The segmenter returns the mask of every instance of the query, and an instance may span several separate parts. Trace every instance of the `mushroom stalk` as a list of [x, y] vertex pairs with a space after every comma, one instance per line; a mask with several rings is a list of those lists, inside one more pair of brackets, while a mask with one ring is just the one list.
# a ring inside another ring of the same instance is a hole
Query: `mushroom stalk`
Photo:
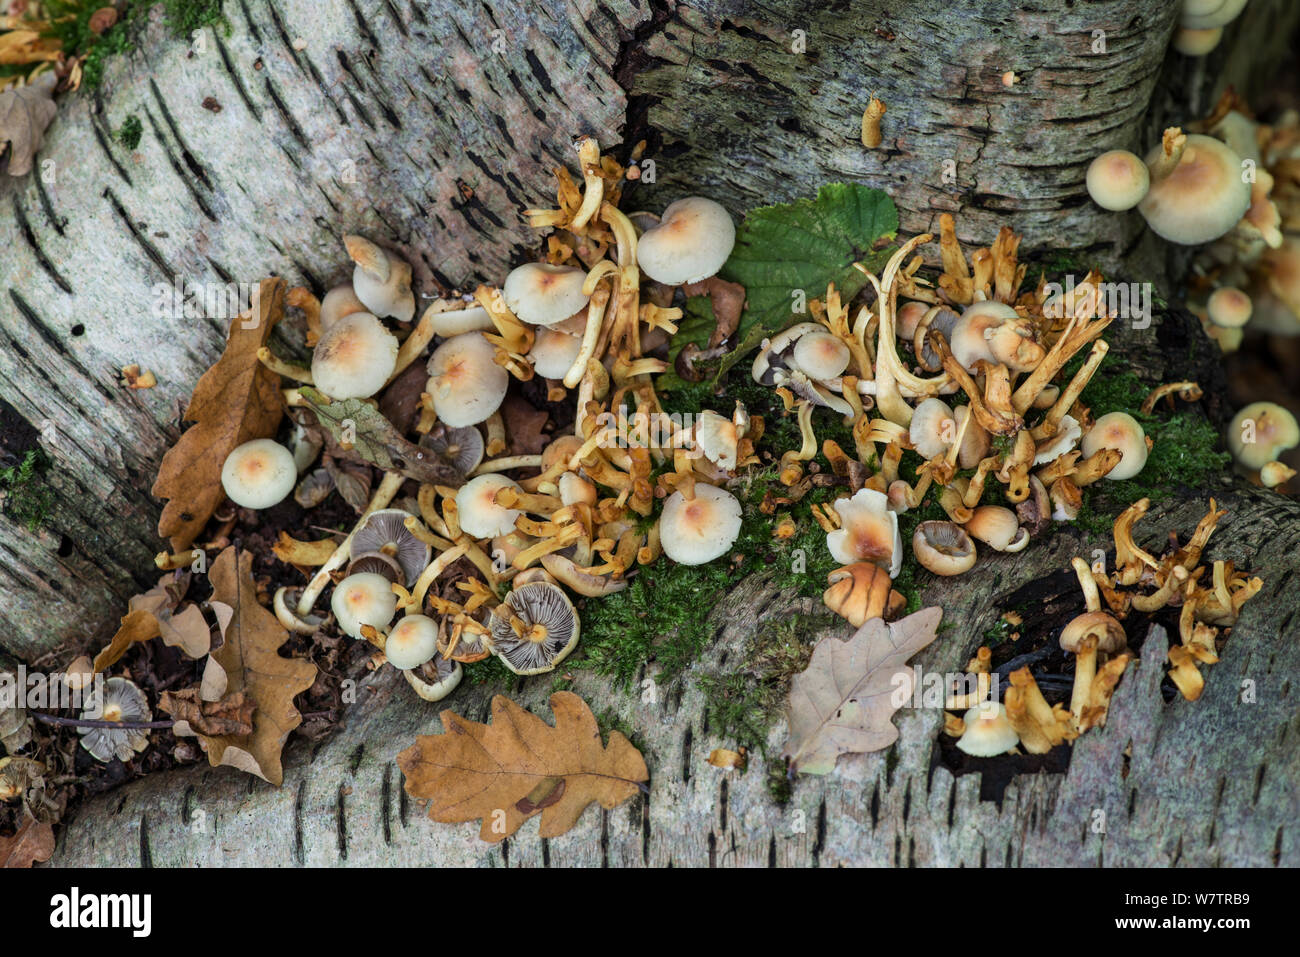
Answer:
[[461, 543], [443, 552], [427, 566], [417, 579], [411, 590], [411, 604], [407, 610], [407, 614], [421, 614], [429, 588], [439, 575], [451, 564], [466, 554], [467, 544]]
[[269, 370], [281, 376], [307, 384], [313, 384], [314, 380], [310, 369], [287, 362], [275, 356], [267, 346], [261, 346], [257, 352], [257, 358]]
[[539, 453], [532, 455], [516, 455], [483, 462], [470, 473], [471, 477], [486, 473], [499, 472], [511, 469], [528, 468], [542, 468], [542, 457]]

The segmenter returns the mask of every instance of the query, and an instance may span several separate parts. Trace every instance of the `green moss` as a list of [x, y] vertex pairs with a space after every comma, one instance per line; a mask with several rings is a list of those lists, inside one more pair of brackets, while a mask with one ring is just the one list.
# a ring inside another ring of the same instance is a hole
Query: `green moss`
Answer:
[[131, 114], [124, 120], [122, 125], [114, 134], [115, 138], [129, 150], [135, 150], [138, 146], [142, 136], [142, 123], [137, 115]]
[[48, 457], [37, 448], [26, 452], [21, 462], [0, 471], [0, 491], [3, 497], [3, 514], [24, 525], [29, 531], [35, 531], [46, 523], [53, 505], [53, 492], [44, 483], [43, 475], [49, 465]]
[[228, 35], [230, 31], [230, 25], [223, 11], [223, 0], [161, 0], [168, 23], [175, 35], [182, 37], [188, 37], [196, 30], [209, 26], [222, 26]]
[[464, 669], [464, 679], [471, 685], [491, 684], [504, 689], [513, 688], [520, 679], [504, 665], [497, 656], [492, 655], [484, 660], [467, 665]]

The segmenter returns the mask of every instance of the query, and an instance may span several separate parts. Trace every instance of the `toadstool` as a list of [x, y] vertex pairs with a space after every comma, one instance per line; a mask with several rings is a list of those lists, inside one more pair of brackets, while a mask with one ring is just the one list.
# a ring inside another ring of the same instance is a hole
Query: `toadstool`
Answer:
[[348, 254], [355, 264], [352, 283], [355, 295], [374, 316], [394, 318], [402, 322], [408, 322], [414, 317], [415, 301], [411, 286], [412, 271], [410, 265], [371, 241], [356, 235], [344, 236], [344, 243]]
[[1133, 208], [1146, 196], [1150, 185], [1150, 176], [1146, 164], [1137, 156], [1128, 150], [1111, 150], [1098, 155], [1089, 166], [1086, 176], [1086, 184], [1090, 197], [1102, 208], [1113, 211], [1121, 211]]
[[395, 369], [399, 346], [396, 339], [372, 313], [356, 312], [341, 318], [323, 333], [313, 352], [311, 367], [312, 380], [318, 389], [333, 399], [367, 398], [382, 389]]
[[430, 376], [426, 387], [439, 420], [452, 427], [467, 427], [485, 421], [499, 408], [508, 388], [510, 373], [495, 361], [495, 348], [481, 333], [471, 332], [452, 337], [439, 345], [428, 360], [427, 367]]
[[221, 483], [226, 494], [235, 504], [245, 508], [262, 509], [277, 505], [293, 491], [297, 478], [297, 470], [292, 453], [287, 448], [271, 439], [255, 439], [237, 446], [226, 458], [221, 471]]
[[362, 638], [362, 625], [368, 625], [378, 629], [386, 628], [397, 611], [397, 598], [387, 577], [373, 572], [360, 572], [347, 576], [335, 586], [331, 599], [331, 609], [341, 630], [350, 637]]
[[575, 609], [560, 587], [541, 580], [515, 588], [491, 614], [491, 651], [515, 674], [532, 675], [552, 671], [577, 644], [580, 631], [580, 620]]
[[833, 505], [840, 527], [827, 533], [827, 546], [832, 556], [844, 566], [863, 561], [876, 563], [887, 569], [891, 578], [896, 577], [901, 569], [903, 556], [897, 513], [889, 510], [887, 494], [864, 486], [850, 498], [837, 499]]
[[739, 500], [727, 490], [696, 482], [693, 498], [688, 499], [679, 490], [666, 499], [660, 519], [660, 539], [664, 554], [680, 565], [703, 565], [725, 554], [738, 538], [742, 523], [742, 510]]
[[937, 575], [950, 576], [961, 574], [972, 568], [978, 555], [975, 546], [962, 527], [953, 522], [932, 520], [920, 523], [914, 532], [912, 544], [914, 557], [926, 568]]
[[1121, 453], [1121, 459], [1104, 477], [1113, 480], [1130, 479], [1139, 473], [1146, 464], [1149, 448], [1142, 426], [1129, 414], [1117, 411], [1103, 415], [1096, 419], [1092, 427], [1083, 437], [1080, 448], [1084, 456], [1089, 458], [1102, 449], [1115, 449]]
[[672, 202], [665, 210], [658, 224], [644, 232], [637, 244], [637, 262], [651, 280], [672, 286], [701, 281], [715, 275], [726, 261], [735, 245], [735, 227], [728, 213], [720, 204], [703, 197], [689, 197]]
[[963, 717], [964, 730], [956, 746], [965, 753], [974, 757], [991, 757], [1005, 753], [1018, 745], [1020, 738], [1006, 714], [1005, 706], [999, 703], [988, 701], [970, 708]]

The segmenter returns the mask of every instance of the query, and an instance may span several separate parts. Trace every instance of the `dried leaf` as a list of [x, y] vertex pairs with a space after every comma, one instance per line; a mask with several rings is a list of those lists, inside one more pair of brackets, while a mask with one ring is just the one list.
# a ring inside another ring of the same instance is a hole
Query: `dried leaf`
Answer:
[[135, 610], [120, 619], [120, 626], [108, 645], [94, 657], [94, 672], [101, 672], [117, 663], [132, 645], [158, 637], [161, 633], [159, 623], [153, 614], [144, 610]]
[[252, 555], [247, 551], [237, 554], [233, 545], [222, 552], [209, 568], [214, 600], [233, 607], [234, 615], [225, 631], [225, 642], [208, 659], [225, 671], [224, 697], [245, 694], [255, 705], [252, 734], [199, 735], [212, 766], [231, 765], [261, 777], [278, 787], [282, 782], [281, 750], [290, 732], [301, 723], [301, 716], [293, 704], [294, 696], [313, 685], [317, 669], [308, 661], [281, 657], [277, 652], [289, 636], [271, 612], [257, 603], [256, 587], [251, 575]]
[[28, 817], [12, 837], [0, 837], [0, 868], [31, 868], [35, 862], [47, 862], [55, 850], [55, 838], [51, 824]]
[[430, 800], [429, 818], [441, 822], [462, 822], [482, 818], [480, 838], [496, 843], [514, 833], [528, 818], [541, 811], [540, 837], [557, 837], [572, 828], [587, 805], [596, 801], [609, 810], [636, 794], [649, 775], [643, 757], [621, 733], [611, 731], [608, 746], [603, 746], [599, 727], [588, 705], [574, 693], [560, 691], [549, 698], [556, 723], [554, 728], [502, 695], [493, 697], [491, 724], [471, 722], [446, 709], [440, 715], [446, 733], [421, 737], [397, 757], [410, 795]]
[[199, 607], [190, 603], [180, 613], [158, 620], [160, 635], [165, 645], [179, 648], [188, 658], [199, 659], [208, 654], [211, 648], [211, 630]]
[[327, 454], [323, 458], [323, 465], [330, 478], [331, 483], [345, 501], [358, 513], [363, 512], [368, 505], [371, 496], [372, 476], [372, 468], [368, 465], [359, 463], [339, 462]]
[[44, 73], [30, 84], [0, 93], [0, 151], [8, 144], [8, 174], [15, 177], [24, 175], [31, 170], [35, 152], [40, 148], [45, 131], [58, 110], [51, 96], [58, 78], [52, 73]]
[[421, 395], [425, 392], [429, 377], [423, 362], [415, 362], [406, 369], [383, 390], [379, 397], [378, 406], [380, 413], [392, 423], [399, 434], [409, 433], [416, 423], [420, 410]]
[[911, 678], [905, 662], [935, 639], [943, 610], [932, 606], [891, 624], [877, 618], [869, 620], [847, 641], [829, 635], [816, 645], [807, 669], [793, 678], [787, 712], [789, 731], [783, 755], [790, 759], [790, 770], [810, 774], [829, 774], [841, 754], [875, 752], [891, 745], [899, 735], [892, 721], [901, 684], [894, 677], [901, 672]]
[[502, 404], [501, 411], [503, 420], [509, 440], [509, 455], [524, 455], [539, 454], [549, 443], [552, 437], [542, 432], [550, 417], [548, 411], [535, 409], [530, 403], [519, 397], [509, 394]]
[[169, 500], [159, 521], [158, 534], [169, 538], [173, 552], [189, 548], [225, 497], [219, 476], [227, 455], [237, 446], [249, 440], [273, 436], [283, 414], [278, 376], [257, 360], [257, 352], [283, 314], [285, 281], [274, 278], [262, 281], [256, 303], [257, 316], [246, 313], [232, 320], [224, 354], [198, 381], [184, 419], [194, 423], [164, 456], [152, 494]]
[[216, 701], [201, 700], [199, 687], [192, 687], [176, 692], [163, 692], [159, 701], [159, 707], [179, 721], [184, 721], [194, 733], [210, 736], [231, 735], [248, 735], [253, 733], [252, 721], [256, 706], [245, 691], [229, 694]]
[[301, 479], [294, 493], [294, 501], [305, 509], [311, 509], [321, 504], [334, 489], [334, 479], [326, 468], [322, 467], [310, 472]]
[[397, 472], [423, 483], [448, 485], [456, 488], [464, 483], [464, 477], [453, 468], [404, 438], [375, 407], [360, 399], [330, 400], [313, 388], [303, 386], [300, 390], [301, 395], [320, 423], [339, 444], [367, 462], [387, 471]]

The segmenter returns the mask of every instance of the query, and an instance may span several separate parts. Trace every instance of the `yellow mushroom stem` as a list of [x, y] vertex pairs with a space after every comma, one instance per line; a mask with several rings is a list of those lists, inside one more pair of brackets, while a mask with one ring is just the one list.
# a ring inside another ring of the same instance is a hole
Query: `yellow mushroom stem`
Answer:
[[1150, 181], [1152, 185], [1168, 177], [1178, 167], [1186, 146], [1187, 137], [1179, 127], [1170, 127], [1165, 129], [1162, 135], [1161, 152], [1153, 162], [1149, 164]]
[[962, 710], [974, 707], [987, 700], [991, 689], [991, 675], [987, 672], [975, 672], [976, 689], [962, 694], [948, 694], [943, 708], [953, 710]]
[[1077, 579], [1083, 592], [1087, 612], [1099, 612], [1101, 608], [1100, 597], [1095, 577], [1091, 568], [1083, 558], [1076, 556], [1070, 562], [1076, 574]]
[[319, 341], [321, 333], [320, 320], [320, 301], [310, 291], [303, 287], [295, 287], [290, 289], [286, 295], [286, 305], [300, 309], [304, 313], [306, 328], [306, 345], [310, 347], [315, 346]]
[[540, 469], [542, 465], [542, 456], [537, 454], [511, 456], [485, 461], [475, 468], [469, 475], [474, 476], [483, 474], [501, 472], [513, 469]]
[[939, 497], [939, 505], [953, 522], [957, 524], [964, 524], [969, 521], [973, 513], [973, 509], [965, 505], [963, 498], [963, 492], [967, 485], [960, 484], [965, 480], [955, 479], [942, 488]]
[[1178, 563], [1183, 565], [1189, 569], [1196, 567], [1199, 562], [1202, 552], [1220, 520], [1227, 514], [1226, 510], [1218, 510], [1216, 501], [1211, 497], [1208, 512], [1199, 522], [1187, 544], [1177, 552]]
[[267, 369], [283, 377], [307, 384], [313, 384], [314, 381], [310, 369], [290, 363], [275, 356], [267, 346], [261, 346], [257, 352], [257, 358]]
[[435, 316], [439, 314], [431, 306], [426, 309], [417, 323], [399, 347], [393, 372], [389, 377], [386, 384], [390, 384], [418, 358], [422, 355], [435, 335]]
[[417, 494], [417, 503], [422, 517], [426, 525], [435, 533], [446, 539], [454, 539], [436, 508], [437, 491], [434, 485], [425, 483], [420, 485]]
[[1087, 359], [1049, 409], [1042, 420], [1033, 430], [1033, 437], [1037, 440], [1049, 438], [1056, 434], [1059, 424], [1093, 376], [1097, 368], [1108, 352], [1109, 347], [1107, 341], [1098, 339], [1094, 344]]
[[404, 522], [405, 528], [409, 531], [419, 540], [439, 552], [449, 549], [453, 543], [449, 540], [434, 533], [418, 518], [414, 516], [407, 516]]
[[419, 408], [420, 414], [415, 429], [419, 434], [424, 435], [429, 433], [437, 423], [437, 416], [430, 393], [422, 392], [420, 396]]
[[1070, 477], [1075, 485], [1081, 487], [1094, 483], [1103, 478], [1117, 466], [1124, 455], [1120, 450], [1111, 448], [1100, 448], [1090, 456], [1079, 461]]
[[1074, 475], [1077, 470], [1077, 463], [1083, 453], [1076, 449], [1061, 454], [1034, 474], [1045, 486], [1049, 486], [1059, 479]]
[[462, 530], [459, 520], [459, 513], [458, 506], [453, 495], [449, 495], [440, 490], [443, 525], [447, 531], [447, 537], [457, 541], [462, 535]]
[[1006, 690], [1004, 700], [1006, 715], [1020, 739], [1021, 746], [1030, 754], [1042, 754], [1052, 750], [1052, 742], [1040, 725], [1029, 713], [1026, 693], [1014, 686]]
[[387, 634], [379, 630], [372, 625], [368, 624], [362, 624], [360, 628], [361, 636], [373, 645], [381, 652], [385, 651]]
[[324, 564], [320, 568], [304, 588], [297, 604], [296, 613], [298, 618], [305, 618], [310, 612], [316, 599], [332, 580], [331, 573], [343, 566], [350, 556], [352, 542], [359, 530], [365, 525], [371, 514], [386, 507], [393, 499], [406, 479], [403, 474], [386, 471], [367, 506], [348, 535]]
[[1096, 634], [1088, 634], [1081, 639], [1075, 655], [1075, 663], [1074, 680], [1071, 697], [1070, 710], [1077, 728], [1081, 723], [1084, 710], [1091, 698], [1092, 684], [1096, 674], [1098, 638]]
[[480, 285], [475, 290], [474, 297], [477, 302], [488, 314], [497, 330], [497, 336], [484, 335], [493, 343], [515, 354], [526, 355], [531, 348], [535, 339], [535, 333], [515, 316], [506, 305], [501, 290], [487, 285]]
[[559, 534], [551, 538], [538, 541], [518, 553], [511, 564], [516, 569], [522, 571], [539, 561], [543, 556], [568, 547], [578, 541], [583, 533], [582, 526], [573, 524], [565, 527]]
[[640, 308], [640, 321], [649, 329], [659, 329], [670, 335], [675, 334], [678, 330], [678, 322], [683, 316], [683, 310], [679, 307], [664, 308], [651, 303], [645, 303]]
[[646, 536], [645, 544], [639, 550], [637, 554], [637, 563], [641, 565], [648, 565], [656, 561], [662, 552], [660, 523], [657, 518]]
[[578, 145], [579, 164], [584, 180], [584, 189], [582, 203], [567, 228], [577, 235], [583, 235], [590, 220], [600, 210], [604, 197], [605, 182], [601, 173], [599, 145], [594, 137], [584, 137]]
[[164, 571], [171, 571], [191, 566], [196, 559], [203, 553], [197, 548], [172, 554], [165, 551], [157, 553], [155, 557], [155, 564], [158, 569]]
[[1043, 389], [1048, 386], [1060, 371], [1081, 348], [1098, 337], [1112, 321], [1112, 317], [1106, 316], [1095, 320], [1081, 319], [1077, 314], [1070, 317], [1065, 328], [1045, 357], [1022, 382], [1012, 395], [1012, 408], [1022, 415], [1031, 407]]
[[1162, 608], [1169, 604], [1188, 579], [1188, 570], [1181, 565], [1174, 565], [1169, 571], [1157, 591], [1148, 596], [1140, 595], [1132, 595], [1132, 606], [1139, 611], [1147, 613], [1153, 612]]
[[1077, 730], [1081, 732], [1105, 724], [1109, 703], [1119, 680], [1132, 658], [1130, 653], [1125, 652], [1117, 655], [1107, 661], [1099, 668], [1092, 682], [1089, 702], [1083, 709]]
[[507, 446], [506, 434], [503, 419], [499, 411], [494, 411], [484, 422], [486, 436], [485, 455], [490, 457], [501, 453]]
[[566, 388], [572, 389], [578, 386], [587, 370], [589, 363], [595, 359], [599, 340], [609, 312], [613, 293], [610, 285], [596, 286], [602, 278], [616, 276], [615, 267], [607, 260], [601, 260], [589, 273], [583, 288], [583, 293], [589, 296], [587, 320], [579, 351], [562, 381]]
[[1167, 396], [1176, 394], [1182, 401], [1192, 402], [1200, 400], [1203, 396], [1203, 391], [1196, 381], [1179, 381], [1163, 384], [1152, 390], [1140, 406], [1140, 411], [1146, 414], [1151, 414], [1159, 401]]
[[460, 543], [441, 553], [425, 567], [413, 585], [410, 592], [412, 601], [411, 609], [408, 609], [408, 614], [420, 614], [429, 588], [441, 573], [454, 562], [466, 554], [468, 547], [466, 543]]
[[1014, 688], [1018, 689], [1022, 695], [1029, 717], [1038, 724], [1050, 743], [1054, 746], [1065, 741], [1064, 731], [1055, 713], [1042, 694], [1027, 665], [1010, 673], [1009, 678]]

